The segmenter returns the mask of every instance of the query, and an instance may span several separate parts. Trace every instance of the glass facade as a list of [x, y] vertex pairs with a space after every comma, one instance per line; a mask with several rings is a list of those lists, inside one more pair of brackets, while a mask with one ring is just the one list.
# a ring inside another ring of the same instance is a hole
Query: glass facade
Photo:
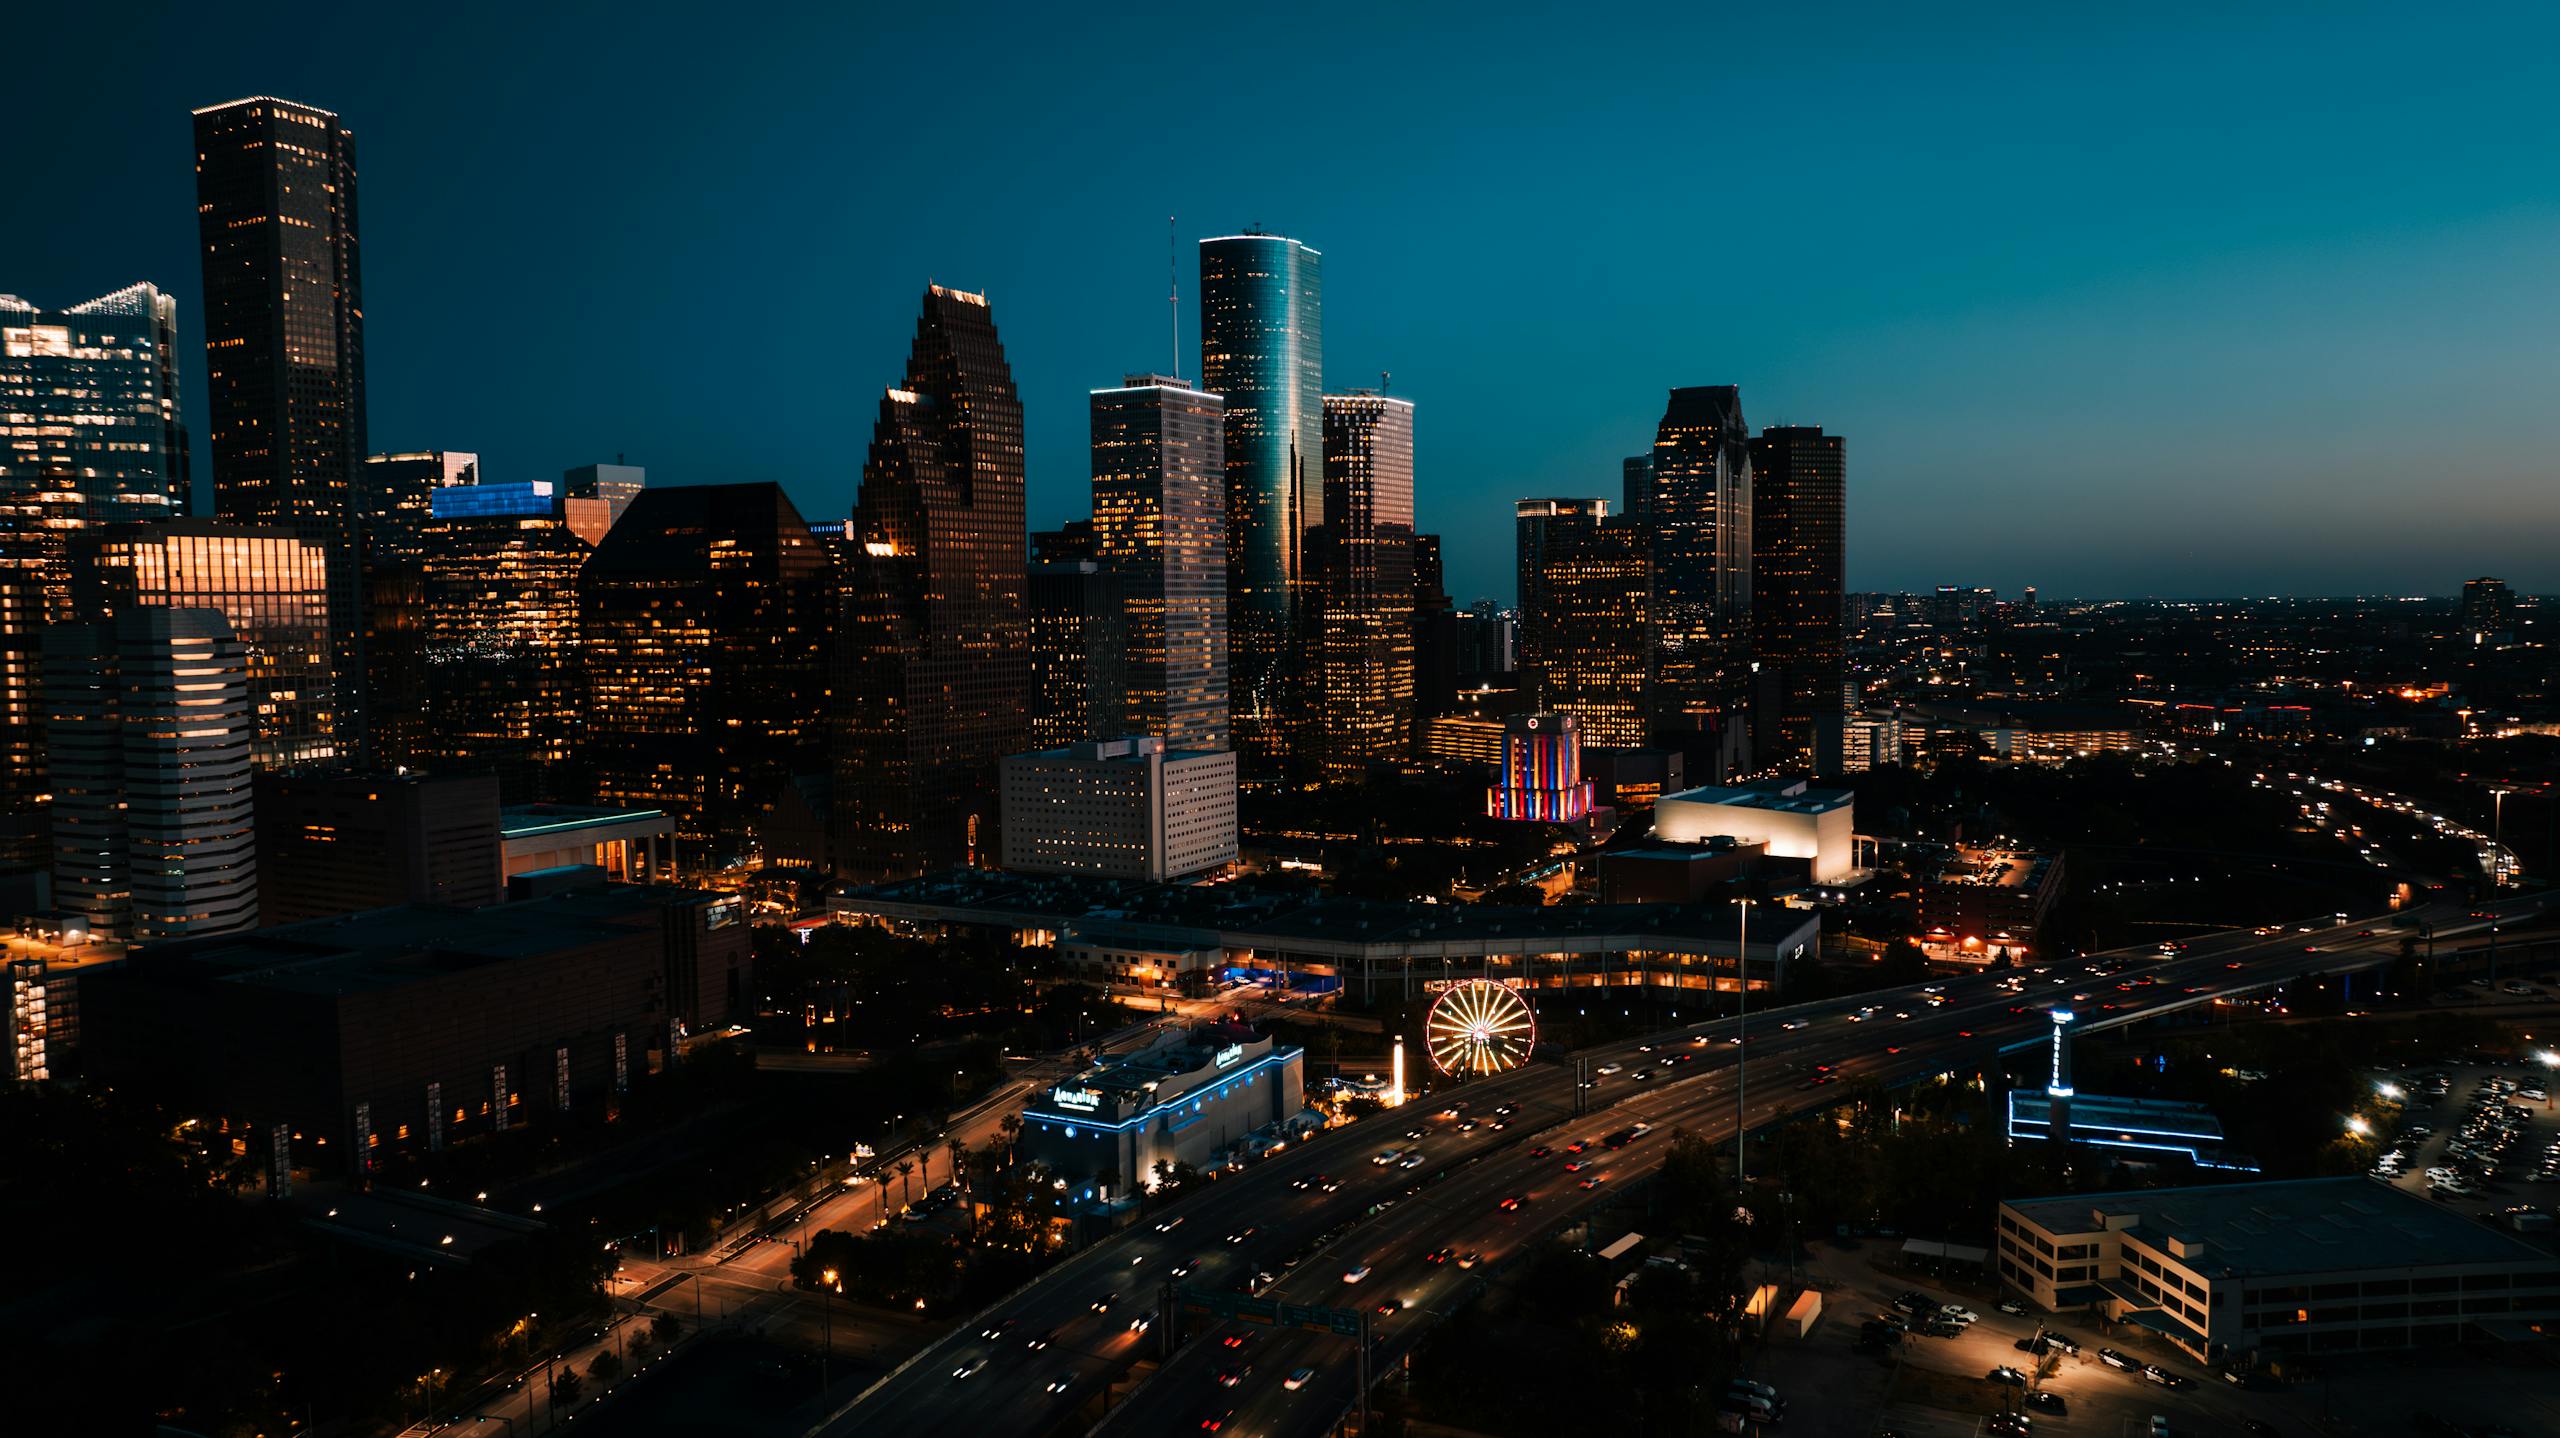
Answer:
[[1751, 507], [1749, 439], [1735, 386], [1706, 386], [1671, 390], [1653, 450], [1651, 505], [1643, 518], [1652, 533], [1656, 647], [1655, 723], [1663, 729], [1696, 731], [1714, 736], [1715, 778], [1748, 757], [1742, 745], [1750, 687], [1748, 610], [1751, 598]]
[[436, 497], [447, 488], [479, 485], [478, 456], [460, 451], [427, 451], [395, 454], [374, 454], [367, 460], [358, 497], [358, 524], [368, 564], [387, 558], [405, 558], [416, 554], [421, 529], [436, 512]]
[[417, 640], [424, 679], [414, 707], [422, 717], [415, 761], [431, 771], [487, 770], [498, 775], [503, 802], [520, 804], [557, 797], [553, 776], [578, 750], [585, 719], [583, 670], [579, 661], [578, 578], [592, 547], [571, 529], [546, 480], [519, 484], [462, 486], [437, 493], [437, 515], [422, 528], [419, 561]]
[[1752, 617], [1755, 656], [1772, 679], [1773, 712], [1763, 716], [1754, 755], [1761, 764], [1811, 764], [1824, 773], [1840, 768], [1839, 736], [1843, 720], [1845, 447], [1842, 437], [1824, 434], [1819, 426], [1766, 428], [1752, 443], [1753, 602]]
[[936, 285], [928, 287], [900, 388], [887, 389], [880, 401], [854, 517], [855, 546], [838, 651], [834, 854], [839, 867], [860, 875], [910, 873], [927, 866], [990, 861], [997, 852], [998, 764], [1028, 741], [1031, 662], [1025, 555], [1025, 476], [1021, 404], [985, 298]]
[[367, 441], [354, 137], [331, 112], [270, 97], [253, 97], [197, 110], [194, 125], [213, 475], [217, 516], [234, 522], [282, 524], [327, 550], [329, 561], [329, 624], [340, 727], [350, 741], [361, 733], [364, 620], [357, 498]]
[[1118, 388], [1091, 392], [1090, 409], [1093, 526], [1096, 559], [1113, 574], [1122, 612], [1116, 691], [1106, 697], [1103, 721], [1113, 732], [1091, 736], [1156, 735], [1177, 751], [1229, 748], [1224, 412], [1221, 399], [1166, 376], [1135, 375]]
[[1414, 407], [1410, 401], [1371, 394], [1324, 396], [1324, 525], [1320, 532], [1320, 614], [1314, 669], [1323, 774], [1334, 783], [1358, 781], [1373, 761], [1402, 758], [1412, 741], [1414, 705]]
[[1552, 602], [1543, 589], [1546, 562], [1551, 543], [1584, 536], [1609, 515], [1609, 503], [1604, 498], [1550, 498], [1520, 499], [1515, 506], [1515, 564], [1519, 598], [1518, 663], [1525, 688], [1536, 696], [1546, 646], [1545, 628], [1554, 614]]
[[1653, 588], [1650, 535], [1638, 520], [1620, 518], [1547, 528], [1536, 572], [1537, 614], [1524, 614], [1524, 670], [1531, 668], [1525, 634], [1536, 634], [1534, 695], [1540, 710], [1574, 716], [1585, 741], [1601, 748], [1643, 747], [1651, 734], [1647, 702], [1653, 688]]
[[73, 605], [81, 616], [110, 621], [135, 607], [202, 608], [220, 612], [245, 651], [255, 731], [251, 757], [262, 770], [338, 762], [343, 754], [332, 657], [327, 558], [321, 545], [278, 526], [243, 525], [203, 519], [182, 519], [155, 524], [121, 524], [83, 532], [72, 549]]
[[1230, 707], [1237, 745], [1260, 765], [1286, 761], [1306, 747], [1314, 707], [1305, 701], [1305, 663], [1318, 603], [1310, 544], [1324, 521], [1321, 253], [1285, 236], [1246, 234], [1200, 241], [1202, 386], [1224, 400]]

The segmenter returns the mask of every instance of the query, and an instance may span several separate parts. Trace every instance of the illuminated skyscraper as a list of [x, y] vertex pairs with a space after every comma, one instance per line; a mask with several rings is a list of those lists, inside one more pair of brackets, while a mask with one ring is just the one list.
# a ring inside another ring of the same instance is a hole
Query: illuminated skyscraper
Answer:
[[1371, 762], [1403, 756], [1412, 740], [1414, 704], [1414, 407], [1410, 401], [1369, 393], [1324, 396], [1324, 514], [1319, 557], [1321, 604], [1315, 666], [1319, 751], [1326, 776], [1338, 782], [1359, 780]]
[[1652, 534], [1657, 696], [1653, 715], [1657, 728], [1701, 733], [1716, 777], [1748, 760], [1745, 713], [1750, 695], [1751, 507], [1749, 436], [1743, 424], [1738, 389], [1730, 385], [1672, 389], [1653, 449], [1651, 507], [1642, 517]]
[[754, 483], [645, 490], [579, 571], [576, 592], [579, 651], [588, 675], [588, 767], [598, 803], [660, 808], [673, 820], [687, 869], [703, 873], [759, 861], [759, 835], [794, 778], [821, 771], [829, 625], [835, 591], [831, 558], [777, 484]]
[[578, 753], [587, 711], [579, 646], [578, 577], [593, 549], [573, 530], [552, 482], [535, 481], [508, 485], [457, 486], [436, 491], [432, 516], [420, 531], [418, 640], [425, 680], [415, 706], [422, 719], [414, 762], [434, 773], [486, 770], [497, 774], [504, 803], [572, 797], [551, 781], [561, 765]]
[[212, 609], [220, 613], [245, 652], [254, 727], [252, 758], [261, 770], [333, 764], [344, 758], [338, 726], [327, 570], [323, 545], [284, 528], [192, 518], [155, 523], [113, 525], [83, 532], [73, 540], [71, 557], [73, 608], [86, 620], [112, 620], [136, 607]]
[[1119, 595], [1112, 576], [1097, 557], [1094, 523], [1076, 519], [1057, 530], [1032, 533], [1026, 593], [1031, 680], [1028, 692], [1028, 735], [1034, 749], [1049, 749], [1091, 741], [1105, 728], [1116, 728], [1103, 711], [1116, 701], [1112, 684], [1118, 652]]
[[1495, 783], [1487, 792], [1487, 815], [1502, 820], [1571, 823], [1587, 818], [1594, 804], [1595, 782], [1582, 777], [1578, 725], [1573, 716], [1561, 714], [1514, 715], [1504, 722], [1503, 757]]
[[1515, 570], [1519, 597], [1518, 664], [1526, 688], [1535, 697], [1547, 641], [1544, 626], [1554, 611], [1543, 590], [1545, 559], [1551, 542], [1583, 538], [1609, 515], [1609, 501], [1599, 498], [1538, 498], [1517, 500], [1515, 507]]
[[[1115, 681], [1105, 699], [1095, 739], [1154, 734], [1179, 752], [1229, 748], [1225, 430], [1223, 401], [1174, 377], [1129, 375], [1120, 388], [1093, 391], [1090, 397], [1094, 558], [1111, 575], [1120, 608], [1120, 654], [1106, 669]], [[1035, 748], [1057, 748], [1056, 744], [1035, 738]]]
[[1293, 239], [1246, 233], [1200, 241], [1202, 386], [1224, 399], [1230, 704], [1237, 745], [1265, 770], [1303, 751], [1313, 707], [1305, 701], [1305, 662], [1318, 605], [1311, 542], [1323, 522], [1323, 388], [1320, 253]]
[[564, 512], [572, 528], [591, 544], [599, 543], [646, 485], [646, 469], [626, 464], [619, 459], [611, 464], [590, 464], [565, 471]]
[[364, 467], [358, 498], [358, 526], [367, 565], [415, 556], [422, 530], [431, 517], [433, 497], [442, 488], [480, 484], [478, 456], [461, 451], [423, 451], [369, 456]]
[[1025, 561], [1023, 411], [985, 298], [936, 285], [928, 287], [901, 386], [882, 394], [853, 521], [860, 549], [847, 584], [837, 652], [833, 852], [839, 869], [862, 875], [911, 873], [935, 864], [993, 861], [1000, 759], [1026, 749], [1031, 681]]
[[50, 753], [56, 904], [86, 917], [98, 936], [148, 941], [255, 928], [258, 897], [252, 791], [252, 725], [248, 657], [219, 612], [203, 608], [130, 606], [109, 622], [54, 625], [44, 638], [44, 693]]
[[1627, 457], [1622, 462], [1622, 498], [1620, 512], [1627, 515], [1640, 515], [1649, 512], [1652, 504], [1653, 470], [1653, 454], [1649, 453]]
[[1638, 520], [1618, 518], [1549, 527], [1537, 566], [1536, 587], [1540, 609], [1534, 621], [1524, 614], [1523, 629], [1538, 634], [1533, 694], [1538, 710], [1574, 716], [1584, 743], [1605, 749], [1646, 746], [1651, 731], [1648, 706], [1654, 675], [1652, 547], [1649, 534]]
[[39, 709], [39, 635], [46, 624], [71, 619], [66, 545], [71, 532], [90, 525], [183, 515], [189, 498], [188, 447], [176, 396], [175, 301], [146, 283], [58, 311], [46, 311], [13, 296], [0, 295], [0, 867], [44, 863], [48, 846], [38, 805], [44, 766]]
[[364, 620], [357, 498], [367, 446], [362, 310], [354, 139], [332, 112], [268, 97], [254, 97], [196, 110], [194, 128], [216, 513], [226, 521], [285, 525], [325, 549], [337, 723], [349, 754], [361, 738]]
[[1815, 426], [1766, 428], [1752, 443], [1753, 603], [1754, 654], [1769, 680], [1777, 712], [1765, 715], [1753, 752], [1759, 764], [1812, 765], [1820, 772], [1837, 772], [1841, 762], [1839, 735], [1843, 718], [1845, 442]]

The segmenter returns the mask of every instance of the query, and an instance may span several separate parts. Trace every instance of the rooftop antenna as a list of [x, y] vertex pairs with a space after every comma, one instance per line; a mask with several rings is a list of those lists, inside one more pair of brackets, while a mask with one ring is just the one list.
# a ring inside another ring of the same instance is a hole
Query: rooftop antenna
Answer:
[[1381, 374], [1381, 383], [1379, 391], [1382, 396], [1388, 393], [1391, 380], [1391, 373], [1382, 369]]
[[1178, 257], [1178, 232], [1175, 217], [1168, 215], [1169, 332], [1171, 364], [1167, 376], [1180, 376]]

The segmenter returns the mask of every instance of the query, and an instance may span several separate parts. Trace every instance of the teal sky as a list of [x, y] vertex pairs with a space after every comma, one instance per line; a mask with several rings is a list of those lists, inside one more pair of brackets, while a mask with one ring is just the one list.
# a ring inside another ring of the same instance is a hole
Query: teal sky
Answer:
[[[1033, 522], [1051, 525], [1085, 505], [1084, 391], [1165, 362], [1165, 216], [1180, 216], [1186, 374], [1197, 373], [1189, 239], [1260, 223], [1325, 251], [1328, 373], [1344, 388], [1388, 372], [1418, 407], [1420, 522], [1447, 535], [1453, 593], [1511, 598], [1509, 501], [1522, 494], [1616, 493], [1617, 458], [1645, 446], [1669, 386], [1738, 382], [1752, 423], [1820, 423], [1849, 437], [1853, 588], [2037, 584], [2045, 595], [2449, 592], [2477, 572], [2560, 591], [2560, 22], [2548, 8], [1910, 6], [492, 7], [463, 3], [416, 21], [385, 7], [48, 7], [15, 19], [10, 225], [0, 226], [0, 289], [58, 305], [146, 278], [181, 295], [185, 341], [200, 341], [187, 110], [253, 92], [335, 107], [359, 133], [374, 447], [478, 449], [493, 477], [530, 477], [622, 452], [662, 482], [779, 479], [813, 518], [847, 509], [877, 389], [894, 379], [928, 277], [990, 294], [1030, 416]], [[201, 351], [184, 378], [201, 423]]]

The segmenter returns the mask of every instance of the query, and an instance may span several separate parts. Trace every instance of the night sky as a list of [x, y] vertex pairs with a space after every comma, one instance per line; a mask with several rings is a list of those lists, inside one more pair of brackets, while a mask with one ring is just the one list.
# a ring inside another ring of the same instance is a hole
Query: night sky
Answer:
[[1619, 457], [1647, 447], [1668, 386], [1738, 382], [1751, 423], [1820, 423], [1849, 437], [1852, 588], [2036, 584], [2045, 595], [2449, 592], [2474, 573], [2560, 591], [2560, 23], [2546, 7], [2247, 8], [2031, 6], [1575, 6], [1546, 17], [1480, 5], [567, 7], [393, 6], [31, 6], [14, 12], [0, 290], [60, 306], [145, 278], [179, 295], [191, 428], [205, 423], [188, 109], [261, 92], [337, 109], [358, 135], [373, 447], [476, 449], [491, 478], [531, 478], [623, 453], [662, 483], [778, 479], [813, 519], [850, 506], [879, 388], [895, 381], [928, 279], [989, 294], [1028, 410], [1033, 524], [1085, 512], [1085, 390], [1167, 362], [1166, 216], [1180, 216], [1185, 375], [1198, 374], [1192, 240], [1259, 224], [1323, 249], [1329, 386], [1378, 383], [1418, 402], [1420, 524], [1447, 534], [1452, 594], [1512, 598], [1510, 500], [1525, 494], [1617, 493]]

